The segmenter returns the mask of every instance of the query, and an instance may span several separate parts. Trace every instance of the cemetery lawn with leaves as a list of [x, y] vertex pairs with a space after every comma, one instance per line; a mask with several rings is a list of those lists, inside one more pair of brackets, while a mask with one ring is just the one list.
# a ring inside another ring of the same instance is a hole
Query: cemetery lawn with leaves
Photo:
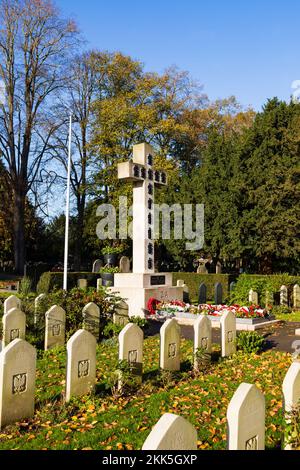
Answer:
[[172, 374], [167, 372], [159, 373], [159, 337], [145, 339], [144, 350], [144, 381], [141, 387], [127, 396], [117, 397], [112, 396], [110, 374], [117, 368], [117, 342], [111, 341], [98, 345], [97, 356], [97, 384], [95, 394], [78, 399], [74, 399], [68, 404], [64, 404], [65, 372], [66, 352], [64, 348], [39, 353], [37, 369], [36, 409], [34, 418], [7, 427], [0, 431], [0, 449], [38, 449], [53, 450], [57, 449], [100, 450], [139, 450], [151, 430], [163, 413], [169, 412], [181, 415], [197, 427], [199, 449], [213, 450], [226, 449], [226, 413], [229, 402], [241, 382], [256, 384], [266, 396], [266, 449], [280, 448], [283, 425], [281, 386], [285, 375], [292, 361], [290, 354], [273, 351], [268, 351], [260, 355], [240, 353], [229, 359], [221, 360], [219, 346], [214, 346], [214, 361], [207, 370], [196, 375], [191, 371], [192, 343], [182, 339], [182, 369], [180, 373]]

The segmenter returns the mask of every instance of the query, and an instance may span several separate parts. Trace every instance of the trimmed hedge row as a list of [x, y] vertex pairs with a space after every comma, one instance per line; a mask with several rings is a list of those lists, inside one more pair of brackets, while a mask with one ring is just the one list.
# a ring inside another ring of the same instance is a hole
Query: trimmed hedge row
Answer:
[[[48, 293], [54, 290], [63, 288], [63, 273], [61, 272], [57, 273], [53, 272], [47, 272], [42, 274], [39, 281], [37, 285], [37, 294]], [[80, 279], [87, 279], [89, 287], [97, 288], [97, 279], [99, 279], [100, 275], [99, 273], [77, 272], [68, 273], [68, 289], [71, 289], [77, 287], [77, 281]]]

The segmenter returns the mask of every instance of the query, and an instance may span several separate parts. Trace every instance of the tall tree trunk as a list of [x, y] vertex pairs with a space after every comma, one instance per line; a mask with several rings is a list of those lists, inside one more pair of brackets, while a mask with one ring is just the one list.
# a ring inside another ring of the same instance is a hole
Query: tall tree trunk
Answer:
[[17, 274], [22, 275], [24, 274], [25, 256], [25, 193], [18, 184], [14, 189], [14, 214], [13, 221], [14, 243], [14, 252], [15, 270]]

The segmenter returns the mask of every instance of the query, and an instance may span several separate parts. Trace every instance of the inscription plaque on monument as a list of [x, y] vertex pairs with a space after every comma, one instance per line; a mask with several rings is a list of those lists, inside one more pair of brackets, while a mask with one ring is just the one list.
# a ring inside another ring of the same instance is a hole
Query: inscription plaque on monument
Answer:
[[165, 276], [161, 276], [157, 275], [159, 276], [151, 276], [151, 286], [155, 286], [164, 285], [166, 284], [166, 278]]

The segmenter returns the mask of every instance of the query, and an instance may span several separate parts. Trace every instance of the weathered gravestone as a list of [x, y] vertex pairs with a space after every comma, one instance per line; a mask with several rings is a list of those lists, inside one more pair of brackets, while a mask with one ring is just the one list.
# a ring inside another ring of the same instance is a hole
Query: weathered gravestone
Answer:
[[180, 333], [181, 335], [180, 327], [175, 319], [170, 319], [165, 322], [160, 331], [160, 368], [164, 370], [175, 371], [180, 371]]
[[267, 291], [266, 290], [265, 297], [265, 305], [267, 308], [274, 305], [274, 296], [273, 292]]
[[288, 289], [287, 287], [283, 285], [280, 289], [280, 305], [287, 306], [288, 306]]
[[203, 354], [211, 355], [212, 349], [212, 326], [210, 321], [207, 316], [201, 316], [194, 322], [194, 367], [196, 370], [199, 369], [199, 362], [204, 359]]
[[81, 289], [86, 290], [88, 286], [88, 284], [87, 279], [78, 279], [77, 284], [78, 289]]
[[14, 308], [21, 309], [21, 300], [17, 297], [14, 295], [13, 295], [9, 297], [4, 301], [4, 315], [8, 313], [10, 310]]
[[205, 284], [203, 283], [202, 282], [199, 288], [199, 295], [198, 302], [200, 305], [205, 304], [206, 304], [207, 300], [207, 288]]
[[96, 260], [95, 260], [93, 264], [92, 271], [94, 273], [99, 273], [101, 268], [103, 267], [103, 263], [102, 260], [98, 259]]
[[51, 349], [55, 347], [62, 346], [65, 344], [65, 333], [66, 313], [61, 307], [57, 306], [53, 306], [46, 312], [45, 317], [45, 350]]
[[300, 362], [294, 361], [290, 367], [284, 379], [283, 384], [283, 393], [284, 399], [283, 403], [285, 413], [290, 413], [294, 407], [300, 404]]
[[0, 428], [29, 417], [33, 416], [34, 412], [35, 381], [36, 367], [36, 349], [28, 343], [21, 339], [14, 339], [0, 354]]
[[197, 432], [193, 425], [183, 418], [173, 414], [168, 413], [163, 415], [154, 427], [144, 443], [142, 450], [171, 450], [192, 451], [197, 450]]
[[81, 329], [76, 332], [69, 340], [67, 344], [67, 364], [66, 387], [66, 402], [70, 401], [71, 397], [86, 395], [93, 391], [96, 379], [96, 351], [97, 343], [95, 338], [92, 334], [85, 330]]
[[97, 279], [97, 291], [100, 291], [103, 286], [102, 278], [98, 278], [100, 279]]
[[124, 327], [119, 336], [119, 360], [128, 362], [130, 369], [133, 375], [142, 378], [143, 364], [143, 344], [144, 334], [142, 330], [135, 324], [131, 323]]
[[186, 285], [184, 280], [177, 280], [177, 287], [183, 288], [183, 302], [186, 303], [190, 303], [189, 291], [189, 287]]
[[16, 339], [21, 339], [25, 340], [26, 322], [26, 315], [22, 311], [17, 308], [13, 308], [2, 318], [3, 330], [2, 349], [10, 343]]
[[293, 307], [297, 309], [300, 309], [300, 286], [297, 284], [296, 284], [293, 289]]
[[42, 305], [45, 298], [46, 300], [46, 294], [40, 294], [39, 296], [35, 298], [35, 302], [34, 319], [34, 324], [35, 326], [38, 324], [40, 316], [43, 314], [45, 314], [42, 309]]
[[121, 257], [119, 264], [120, 273], [130, 273], [130, 261], [128, 257], [122, 256], [124, 257]]
[[127, 303], [125, 301], [121, 300], [115, 306], [114, 312], [113, 315], [113, 323], [121, 326], [125, 326], [128, 324], [129, 320], [129, 307]]
[[246, 383], [242, 383], [235, 393], [229, 405], [227, 412], [227, 427], [228, 450], [264, 450], [265, 446], [265, 400], [264, 396], [256, 386]]
[[83, 328], [89, 332], [94, 335], [97, 341], [99, 340], [100, 332], [100, 309], [96, 304], [91, 302], [84, 307], [82, 312], [83, 318]]
[[222, 357], [227, 357], [232, 355], [236, 353], [236, 318], [234, 314], [230, 311], [222, 315], [220, 322], [221, 330], [221, 337]]
[[258, 306], [259, 304], [259, 300], [258, 293], [252, 289], [249, 292], [249, 303], [253, 305]]
[[216, 274], [221, 274], [222, 272], [222, 265], [220, 261], [218, 261], [216, 265]]
[[223, 301], [223, 291], [222, 284], [220, 283], [216, 283], [215, 286], [215, 305], [221, 305]]

